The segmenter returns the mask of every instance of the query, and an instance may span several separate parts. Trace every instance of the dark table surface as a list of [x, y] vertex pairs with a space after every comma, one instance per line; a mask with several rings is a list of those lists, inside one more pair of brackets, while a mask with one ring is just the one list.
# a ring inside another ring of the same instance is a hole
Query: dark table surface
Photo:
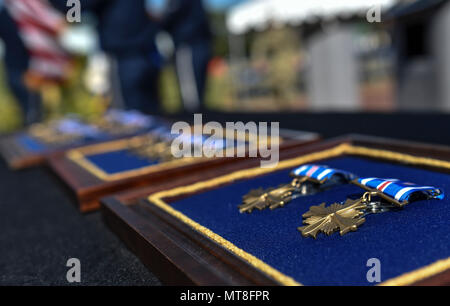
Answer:
[[[81, 285], [156, 285], [161, 284], [103, 223], [100, 212], [84, 215], [80, 214], [73, 203], [73, 199], [62, 183], [50, 170], [43, 166], [15, 172], [9, 170], [4, 162], [0, 160], [0, 285], [68, 285], [66, 274], [68, 270], [66, 263], [69, 258], [78, 258], [81, 262]], [[258, 116], [247, 114], [209, 114], [204, 117], [204, 122], [215, 120], [220, 122], [231, 121], [280, 121], [280, 128], [301, 129], [320, 133], [327, 138], [352, 132], [432, 143], [450, 144], [450, 116], [437, 114], [398, 114], [394, 115], [380, 114], [265, 114]], [[194, 117], [187, 113], [182, 119], [189, 121]]]
[[66, 274], [69, 269], [66, 265], [68, 258], [78, 258], [81, 263], [81, 285], [158, 285], [159, 281], [143, 265], [103, 223], [100, 212], [83, 215], [78, 212], [70, 195], [60, 181], [45, 166], [14, 172], [9, 170], [4, 162], [0, 160], [0, 285], [70, 285], [66, 279]]

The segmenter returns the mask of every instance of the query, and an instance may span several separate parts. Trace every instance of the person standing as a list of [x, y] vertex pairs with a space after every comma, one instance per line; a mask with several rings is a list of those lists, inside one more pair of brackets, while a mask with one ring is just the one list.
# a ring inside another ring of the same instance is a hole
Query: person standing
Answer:
[[[122, 96], [126, 109], [135, 109], [146, 113], [155, 114], [159, 113], [159, 101], [157, 84], [162, 62], [156, 47], [155, 38], [159, 30], [158, 23], [152, 20], [146, 11], [146, 0], [81, 0], [81, 9], [85, 12], [91, 12], [97, 19], [97, 27], [101, 49], [116, 60]], [[50, 0], [55, 7], [62, 11], [67, 11], [66, 0]]]
[[163, 27], [171, 36], [174, 42], [175, 48], [175, 63], [183, 104], [186, 111], [193, 112], [201, 110], [203, 107], [204, 94], [207, 75], [207, 68], [211, 55], [211, 39], [212, 37], [207, 15], [202, 0], [168, 0], [164, 16], [162, 20]]
[[4, 59], [4, 66], [8, 84], [13, 94], [21, 107], [24, 118], [26, 123], [33, 121], [30, 114], [30, 104], [31, 94], [24, 82], [24, 77], [29, 65], [30, 56], [21, 38], [20, 39], [18, 28], [16, 24], [5, 7], [3, 1], [0, 1], [0, 38], [4, 43], [5, 50]]
[[120, 81], [123, 98], [127, 109], [137, 109], [144, 112], [154, 114], [159, 113], [158, 81], [159, 74], [162, 64], [155, 42], [155, 38], [159, 30], [158, 24], [151, 20], [146, 10], [145, 0], [110, 0], [100, 15], [99, 29], [101, 45], [106, 52], [111, 54], [116, 58], [117, 62]]
[[[68, 81], [73, 65], [72, 58], [70, 54], [63, 49], [59, 42], [59, 37], [66, 27], [66, 21], [63, 15], [53, 8], [47, 0], [4, 0], [4, 4], [6, 9], [16, 25], [17, 32], [24, 45], [29, 56], [27, 68], [23, 78], [26, 85], [30, 91], [35, 93], [30, 96], [40, 96], [42, 100], [50, 103], [61, 100], [60, 98], [63, 84]], [[35, 102], [32, 106], [35, 110], [35, 119], [39, 121], [41, 112], [41, 103]], [[28, 113], [30, 113], [30, 107], [28, 107]]]

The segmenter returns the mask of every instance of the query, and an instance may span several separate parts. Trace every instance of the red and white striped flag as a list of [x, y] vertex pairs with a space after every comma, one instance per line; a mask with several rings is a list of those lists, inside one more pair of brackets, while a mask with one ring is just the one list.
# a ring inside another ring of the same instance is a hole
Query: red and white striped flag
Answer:
[[63, 15], [54, 9], [47, 0], [5, 0], [4, 4], [12, 17], [18, 25], [20, 35], [31, 55], [29, 73], [45, 81], [54, 81], [59, 82], [64, 81], [67, 77], [69, 68], [71, 64], [71, 59], [69, 55], [60, 45], [58, 41], [59, 32], [65, 27], [65, 20]]

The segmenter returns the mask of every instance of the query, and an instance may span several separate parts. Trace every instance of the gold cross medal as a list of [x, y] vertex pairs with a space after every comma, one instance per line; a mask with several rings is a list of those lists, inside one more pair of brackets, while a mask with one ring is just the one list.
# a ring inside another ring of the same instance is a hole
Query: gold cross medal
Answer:
[[319, 232], [329, 235], [339, 230], [341, 236], [351, 231], [356, 231], [359, 226], [365, 222], [365, 216], [369, 214], [385, 212], [390, 210], [403, 208], [405, 205], [414, 201], [430, 199], [444, 199], [444, 193], [442, 190], [432, 186], [422, 186], [393, 179], [367, 178], [359, 178], [351, 181], [351, 183], [362, 188], [366, 191], [361, 198], [354, 200], [348, 199], [343, 203], [335, 203], [327, 207], [323, 203], [317, 206], [311, 206], [308, 212], [303, 215], [303, 223], [306, 225], [298, 228], [303, 237], [311, 237], [316, 238]]
[[[129, 140], [128, 147], [131, 151], [142, 158], [146, 158], [152, 160], [156, 160], [160, 162], [168, 162], [180, 158], [173, 155], [171, 148], [174, 137], [171, 133], [171, 131], [163, 127], [154, 130], [144, 136], [138, 136]], [[191, 151], [191, 146], [193, 151], [203, 151], [203, 146], [207, 137], [203, 135], [193, 135], [185, 136], [184, 135], [176, 137], [188, 143]], [[227, 144], [226, 140], [220, 138], [208, 137], [209, 139], [208, 149], [210, 155], [214, 156], [225, 149]]]
[[[130, 139], [128, 143], [128, 148], [134, 153], [142, 158], [146, 158], [151, 160], [155, 160], [159, 162], [168, 162], [177, 159], [172, 153], [171, 148], [172, 142], [175, 138], [167, 127], [163, 126], [155, 129], [151, 131], [143, 136], [138, 136]], [[194, 146], [198, 145], [198, 139], [195, 137], [193, 137], [191, 142]]]
[[239, 208], [241, 213], [247, 212], [250, 213], [255, 209], [262, 210], [266, 208], [274, 209], [282, 207], [291, 201], [301, 196], [311, 195], [316, 193], [333, 187], [342, 184], [346, 184], [357, 177], [352, 173], [319, 165], [302, 165], [292, 171], [290, 175], [294, 178], [290, 183], [282, 184], [277, 187], [272, 187], [265, 189], [261, 188], [252, 190], [243, 197], [243, 201]]
[[175, 158], [171, 152], [171, 143], [165, 138], [155, 134], [150, 133], [143, 138], [142, 137], [138, 137], [130, 139], [129, 144], [129, 149], [139, 156], [143, 158], [147, 158], [152, 160], [156, 160], [161, 162], [170, 161]]

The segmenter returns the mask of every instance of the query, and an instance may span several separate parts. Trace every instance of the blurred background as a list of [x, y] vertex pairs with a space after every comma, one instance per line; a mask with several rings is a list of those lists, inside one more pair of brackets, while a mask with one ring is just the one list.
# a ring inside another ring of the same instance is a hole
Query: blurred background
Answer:
[[322, 112], [355, 113], [431, 112], [443, 114], [450, 110], [450, 3], [445, 0], [256, 0], [80, 0], [81, 20], [66, 0], [0, 0], [0, 132], [9, 132], [34, 122], [52, 119], [72, 112], [93, 121], [109, 108], [137, 109], [145, 113], [171, 115], [199, 112], [242, 113], [290, 113], [313, 114]]

